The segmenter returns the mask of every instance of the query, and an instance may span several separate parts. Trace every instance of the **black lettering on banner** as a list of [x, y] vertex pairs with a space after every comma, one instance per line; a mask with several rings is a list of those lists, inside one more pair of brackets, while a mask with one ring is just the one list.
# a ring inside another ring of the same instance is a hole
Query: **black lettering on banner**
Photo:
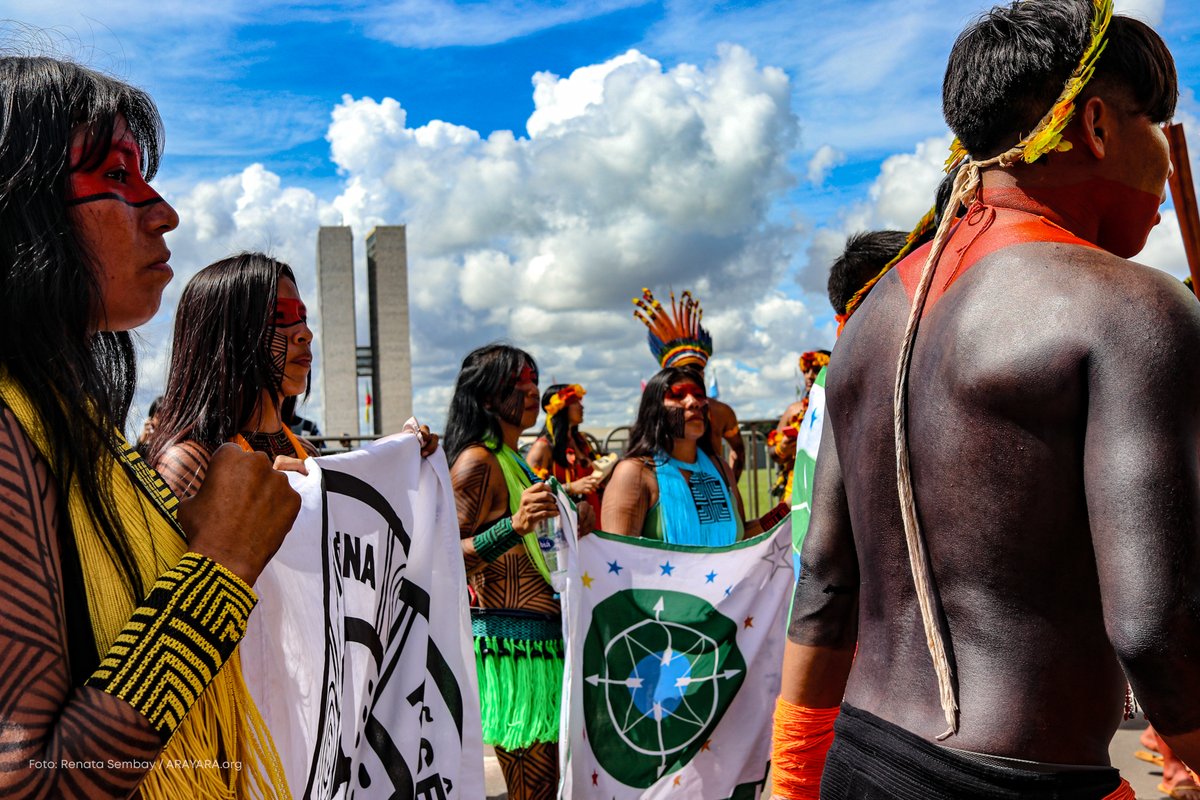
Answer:
[[[416, 787], [416, 797], [431, 800], [446, 800], [448, 793], [452, 787], [452, 783], [447, 779], [443, 779], [437, 773], [420, 781]], [[446, 782], [443, 788], [443, 780]]]
[[419, 717], [422, 724], [432, 724], [433, 717], [428, 705], [424, 704], [424, 693], [425, 689], [424, 682], [408, 695], [407, 700], [411, 706], [422, 705], [419, 713]]
[[342, 565], [343, 578], [353, 578], [361, 582], [366, 583], [375, 589], [375, 565], [374, 548], [372, 544], [368, 543], [363, 547], [361, 537], [355, 536], [341, 532], [335, 532], [335, 547], [344, 541], [344, 547], [339, 547], [335, 550]]

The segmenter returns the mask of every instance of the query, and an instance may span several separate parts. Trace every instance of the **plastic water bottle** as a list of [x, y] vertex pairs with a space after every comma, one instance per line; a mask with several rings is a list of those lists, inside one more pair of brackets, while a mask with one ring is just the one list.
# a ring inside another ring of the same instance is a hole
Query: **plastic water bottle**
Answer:
[[537, 528], [537, 538], [546, 566], [551, 578], [551, 584], [556, 593], [560, 593], [565, 589], [567, 564], [566, 563], [566, 540], [560, 516], [556, 516], [539, 522]]

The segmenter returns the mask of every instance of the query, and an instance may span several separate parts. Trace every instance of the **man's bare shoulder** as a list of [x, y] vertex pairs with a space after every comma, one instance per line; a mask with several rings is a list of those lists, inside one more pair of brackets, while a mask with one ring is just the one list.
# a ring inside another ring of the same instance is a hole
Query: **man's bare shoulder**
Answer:
[[713, 398], [709, 398], [710, 412], [715, 411], [724, 415], [731, 416], [735, 416], [733, 409], [727, 404], [720, 400]]
[[1080, 246], [1039, 244], [1034, 247], [1045, 248], [1061, 279], [1055, 281], [1056, 294], [1070, 301], [1070, 319], [1089, 333], [1097, 346], [1116, 345], [1131, 355], [1137, 353], [1154, 361], [1165, 355], [1164, 349], [1185, 345], [1192, 354], [1200, 339], [1200, 301], [1179, 279], [1157, 268], [1119, 257], [1100, 249]]
[[719, 431], [722, 436], [726, 435], [726, 431], [737, 426], [737, 421], [736, 414], [730, 406], [719, 400], [709, 398], [709, 413], [713, 428]]
[[804, 402], [799, 400], [790, 404], [785, 410], [781, 416], [776, 429], [781, 429], [787, 426], [795, 416], [799, 414], [804, 407]]

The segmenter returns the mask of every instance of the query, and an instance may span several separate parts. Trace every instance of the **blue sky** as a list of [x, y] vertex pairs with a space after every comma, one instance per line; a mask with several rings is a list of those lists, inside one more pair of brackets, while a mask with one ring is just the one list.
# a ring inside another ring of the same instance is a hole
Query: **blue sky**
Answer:
[[[1, 0], [10, 43], [21, 49], [61, 52], [146, 87], [158, 101], [167, 127], [167, 149], [158, 183], [185, 220], [171, 241], [177, 275], [159, 315], [144, 331], [143, 400], [161, 386], [174, 299], [194, 270], [236, 248], [268, 249], [294, 264], [304, 293], [312, 293], [316, 225], [351, 224], [359, 240], [373, 224], [409, 224], [417, 414], [440, 423], [457, 363], [468, 347], [503, 337], [531, 350], [558, 380], [585, 382], [592, 421], [617, 424], [628, 419], [636, 402], [636, 383], [654, 370], [627, 301], [643, 285], [700, 289], [716, 343], [722, 392], [746, 418], [775, 415], [793, 397], [797, 353], [832, 343], [831, 313], [821, 293], [826, 265], [849, 231], [880, 226], [909, 227], [927, 204], [942, 151], [939, 83], [953, 37], [987, 2], [936, 0], [833, 2], [546, 2], [457, 3], [441, 0], [330, 3], [263, 0], [164, 1], [152, 3]], [[1181, 114], [1200, 153], [1200, 22], [1191, 3], [1175, 0], [1128, 0], [1117, 7], [1153, 23], [1174, 51], [1181, 74]], [[1170, 214], [1146, 253], [1162, 268], [1183, 274], [1182, 255]]]

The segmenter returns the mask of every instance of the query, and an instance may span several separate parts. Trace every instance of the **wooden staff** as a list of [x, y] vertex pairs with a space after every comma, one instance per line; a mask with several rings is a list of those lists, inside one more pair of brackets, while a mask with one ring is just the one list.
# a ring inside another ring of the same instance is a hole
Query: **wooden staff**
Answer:
[[1193, 289], [1200, 298], [1200, 216], [1183, 127], [1180, 122], [1164, 127], [1168, 139], [1173, 170], [1169, 183], [1174, 205], [1180, 225], [1185, 252], [1192, 279]]

